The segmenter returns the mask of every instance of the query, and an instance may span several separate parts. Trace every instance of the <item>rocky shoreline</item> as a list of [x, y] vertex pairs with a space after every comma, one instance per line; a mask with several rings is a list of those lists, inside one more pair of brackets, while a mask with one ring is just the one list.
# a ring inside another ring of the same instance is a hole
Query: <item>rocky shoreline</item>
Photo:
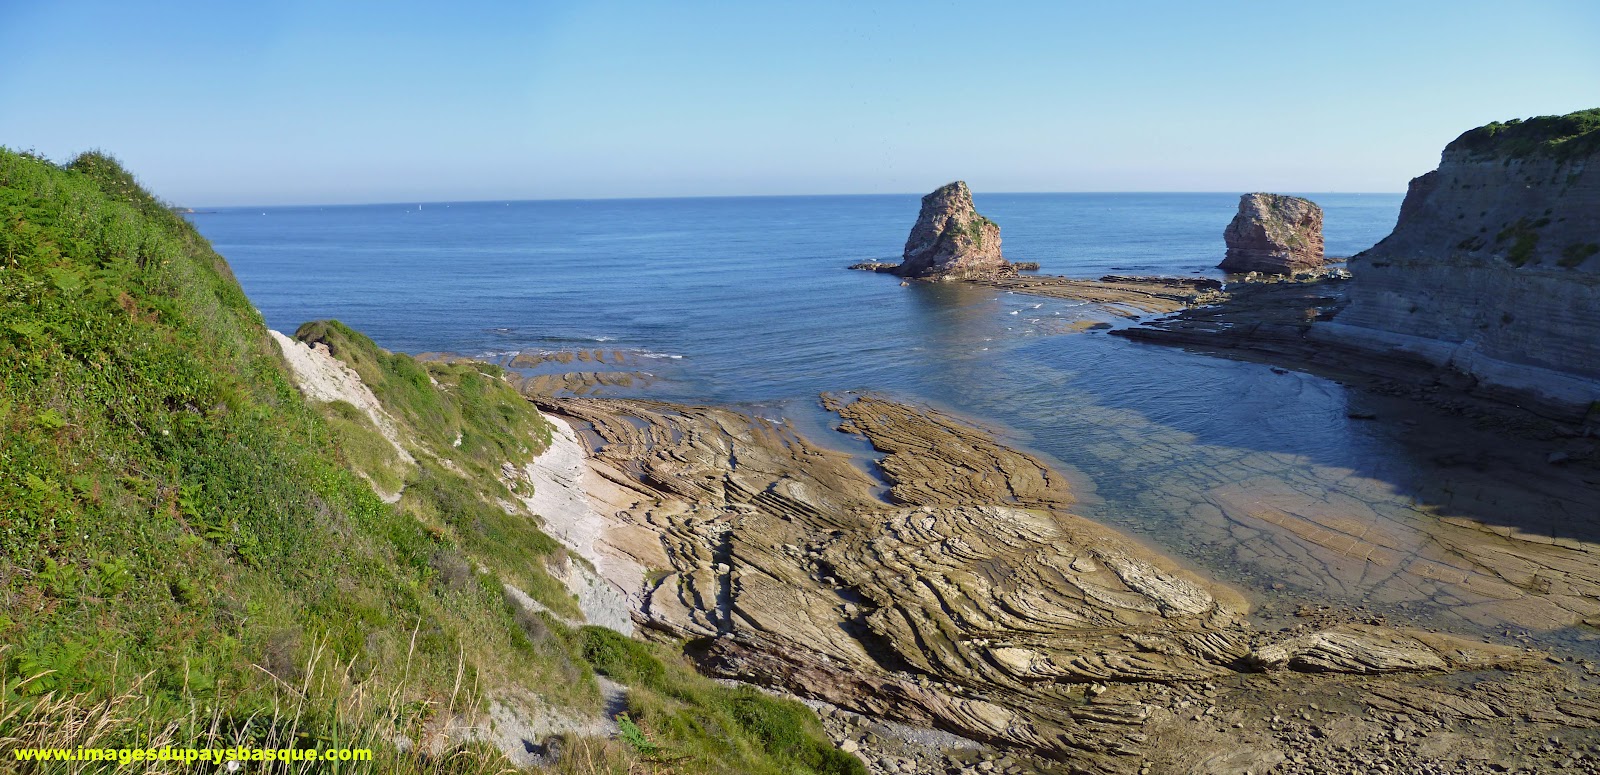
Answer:
[[599, 534], [649, 572], [630, 596], [639, 631], [682, 642], [704, 671], [812, 700], [842, 748], [857, 753], [873, 772], [1368, 772], [1593, 771], [1600, 753], [1584, 747], [1600, 727], [1600, 666], [1428, 631], [1393, 627], [1361, 611], [1316, 610], [1281, 631], [1255, 630], [1242, 596], [1072, 512], [1073, 496], [1059, 472], [956, 418], [875, 395], [827, 395], [823, 406], [840, 417], [839, 430], [865, 439], [884, 456], [869, 476], [851, 457], [816, 445], [785, 426], [724, 409], [618, 399], [535, 397], [542, 410], [568, 423], [585, 444]]
[[[555, 397], [583, 393], [584, 374], [524, 383], [524, 392], [586, 443], [591, 530], [628, 564], [610, 564], [639, 634], [678, 643], [703, 672], [804, 699], [822, 711], [829, 735], [876, 773], [1135, 773], [1600, 772], [1600, 665], [1579, 655], [1532, 650], [1530, 633], [1600, 626], [1600, 535], [1591, 515], [1556, 524], [1527, 514], [1570, 515], [1592, 503], [1600, 459], [1588, 438], [1600, 430], [1592, 388], [1593, 241], [1591, 175], [1572, 155], [1595, 147], [1559, 133], [1594, 125], [1585, 114], [1469, 132], [1447, 149], [1440, 170], [1415, 180], [1393, 236], [1356, 258], [1357, 279], [1324, 266], [1321, 208], [1299, 197], [1248, 193], [1227, 230], [1225, 267], [1251, 273], [1233, 282], [1173, 277], [1024, 277], [1001, 255], [999, 226], [977, 212], [961, 181], [926, 195], [899, 264], [867, 262], [850, 267], [920, 281], [952, 281], [1087, 304], [1140, 325], [1089, 324], [1135, 341], [1194, 349], [1335, 378], [1391, 402], [1352, 401], [1347, 420], [1377, 420], [1393, 408], [1403, 445], [1433, 445], [1436, 469], [1467, 468], [1415, 489], [1437, 504], [1451, 504], [1463, 483], [1480, 511], [1401, 507], [1321, 478], [1262, 476], [1249, 456], [1203, 461], [1215, 484], [1154, 494], [1194, 524], [1181, 527], [1315, 590], [1342, 589], [1395, 608], [1304, 604], [1287, 620], [1251, 612], [1248, 593], [1200, 573], [1126, 535], [1074, 513], [1075, 497], [1062, 471], [947, 412], [874, 394], [822, 394], [821, 407], [881, 457], [868, 461], [821, 446], [786, 424], [723, 409], [633, 399]], [[1405, 613], [1410, 601], [1439, 605], [1477, 628], [1475, 637], [1426, 626]], [[1550, 316], [1525, 318], [1530, 293], [1554, 305]]]
[[1111, 333], [1136, 341], [1184, 347], [1189, 349], [1310, 372], [1369, 390], [1453, 408], [1479, 416], [1496, 415], [1515, 426], [1541, 425], [1532, 418], [1554, 423], [1553, 433], [1586, 436], [1600, 431], [1600, 418], [1586, 407], [1550, 402], [1537, 392], [1478, 378], [1403, 347], [1377, 350], [1339, 338], [1320, 335], [1320, 325], [1335, 319], [1350, 303], [1350, 280], [1337, 277], [1322, 277], [1308, 281], [1232, 284], [1207, 305], [1188, 308]]
[[1092, 303], [1119, 317], [1136, 318], [1151, 314], [1169, 313], [1199, 305], [1215, 304], [1224, 298], [1223, 282], [1206, 278], [1107, 275], [1095, 280], [1076, 280], [1062, 276], [1050, 277], [1029, 277], [1007, 276], [969, 280], [971, 284], [1050, 298]]

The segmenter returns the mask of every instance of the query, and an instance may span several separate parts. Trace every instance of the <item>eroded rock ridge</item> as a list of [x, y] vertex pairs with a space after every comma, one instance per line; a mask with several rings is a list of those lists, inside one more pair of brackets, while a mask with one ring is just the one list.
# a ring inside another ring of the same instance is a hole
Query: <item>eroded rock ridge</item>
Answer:
[[[864, 714], [948, 730], [969, 738], [1038, 753], [1075, 771], [1131, 773], [1165, 754], [1178, 734], [1186, 762], [1247, 752], [1264, 762], [1278, 755], [1254, 732], [1193, 739], [1184, 685], [1202, 682], [1313, 680], [1312, 674], [1365, 674], [1403, 697], [1405, 676], [1526, 664], [1530, 657], [1516, 649], [1373, 625], [1322, 627], [1272, 634], [1251, 630], [1240, 593], [1197, 575], [1117, 532], [1070, 513], [1072, 496], [1062, 475], [1031, 455], [1001, 445], [982, 429], [936, 411], [872, 396], [827, 396], [823, 405], [843, 418], [840, 430], [860, 437], [884, 455], [871, 477], [848, 455], [817, 446], [785, 425], [723, 409], [619, 399], [537, 399], [543, 408], [569, 418], [592, 448], [596, 472], [621, 490], [607, 497], [624, 529], [660, 536], [660, 549], [637, 557], [650, 568], [635, 616], [644, 628], [685, 640], [702, 667], [718, 675], [776, 688]], [[1255, 691], [1240, 684], [1241, 703]]]

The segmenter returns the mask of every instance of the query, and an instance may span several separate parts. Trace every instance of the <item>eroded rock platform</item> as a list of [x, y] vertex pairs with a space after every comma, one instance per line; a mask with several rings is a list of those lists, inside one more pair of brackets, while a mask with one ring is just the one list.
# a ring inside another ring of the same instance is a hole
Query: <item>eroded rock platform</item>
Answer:
[[[860, 436], [882, 455], [867, 471], [855, 457], [817, 445], [780, 424], [724, 409], [618, 399], [538, 399], [543, 409], [568, 419], [589, 444], [595, 469], [614, 487], [606, 501], [619, 530], [660, 539], [659, 555], [642, 550], [636, 622], [663, 637], [684, 639], [704, 670], [876, 717], [932, 727], [1014, 750], [1045, 772], [1230, 772], [1292, 765], [1334, 745], [1284, 720], [1290, 706], [1309, 715], [1322, 703], [1372, 714], [1361, 739], [1339, 743], [1352, 761], [1413, 761], [1421, 754], [1392, 737], [1400, 718], [1422, 735], [1467, 729], [1495, 738], [1486, 751], [1515, 760], [1521, 743], [1543, 735], [1592, 735], [1600, 721], [1593, 680], [1580, 665], [1552, 665], [1539, 653], [1438, 633], [1394, 628], [1337, 615], [1280, 632], [1256, 631], [1242, 596], [1115, 531], [1072, 514], [1073, 495], [1062, 473], [958, 417], [873, 395], [826, 395], [823, 406], [841, 416], [840, 431]], [[1418, 708], [1401, 700], [1438, 695]]]

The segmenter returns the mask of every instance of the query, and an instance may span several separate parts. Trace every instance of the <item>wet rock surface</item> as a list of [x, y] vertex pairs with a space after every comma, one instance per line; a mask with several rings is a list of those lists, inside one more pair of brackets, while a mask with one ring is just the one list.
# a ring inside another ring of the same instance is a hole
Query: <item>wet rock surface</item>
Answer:
[[1319, 206], [1304, 198], [1268, 193], [1249, 193], [1241, 196], [1238, 213], [1224, 231], [1226, 254], [1219, 268], [1231, 273], [1292, 274], [1296, 272], [1320, 267], [1324, 262], [1323, 213]]
[[1183, 309], [1170, 316], [1144, 321], [1139, 326], [1118, 330], [1115, 335], [1148, 342], [1182, 346], [1199, 351], [1301, 368], [1389, 393], [1406, 393], [1423, 399], [1441, 391], [1449, 397], [1480, 404], [1485, 412], [1518, 408], [1571, 426], [1600, 428], [1600, 417], [1590, 406], [1551, 401], [1538, 389], [1479, 377], [1461, 370], [1458, 365], [1406, 348], [1375, 348], [1328, 331], [1328, 326], [1343, 320], [1359, 283], [1348, 277], [1326, 274], [1299, 281], [1231, 284], [1207, 306]]
[[[613, 520], [660, 541], [640, 593], [636, 621], [666, 637], [685, 638], [704, 670], [834, 705], [842, 713], [944, 730], [987, 747], [965, 748], [936, 741], [917, 746], [828, 721], [841, 745], [855, 748], [876, 772], [1102, 772], [1383, 771], [1476, 772], [1498, 765], [1580, 773], [1594, 762], [1576, 741], [1595, 736], [1599, 718], [1593, 664], [1549, 661], [1523, 649], [1394, 626], [1359, 612], [1321, 611], [1277, 632], [1254, 629], [1243, 597], [1110, 529], [1071, 514], [1073, 496], [1064, 478], [1039, 458], [997, 443], [990, 433], [951, 415], [874, 396], [829, 395], [823, 405], [841, 416], [840, 431], [861, 436], [883, 455], [870, 475], [852, 456], [817, 446], [780, 424], [721, 409], [613, 399], [540, 399], [541, 408], [569, 419], [593, 451], [591, 459], [616, 485]], [[1490, 741], [1467, 750], [1438, 743], [1454, 735]]]
[[1128, 319], [1156, 313], [1169, 313], [1195, 306], [1216, 303], [1225, 297], [1222, 282], [1206, 278], [1181, 278], [1175, 277], [1107, 275], [1097, 280], [1071, 279], [1066, 277], [1010, 276], [975, 279], [975, 284], [1018, 293], [1099, 304], [1112, 314]]
[[1399, 352], [1383, 356], [1349, 350], [1307, 337], [1315, 321], [1334, 315], [1346, 302], [1347, 282], [1327, 281], [1234, 288], [1226, 302], [1113, 332], [1118, 336], [1289, 367], [1337, 380], [1361, 390], [1346, 417], [1390, 425], [1396, 441], [1429, 466], [1409, 486], [1418, 508], [1405, 508], [1357, 476], [1274, 476], [1262, 463], [1213, 459], [1205, 496], [1182, 505], [1197, 540], [1236, 543], [1236, 557], [1278, 569], [1283, 582], [1394, 605], [1428, 604], [1479, 627], [1528, 632], [1600, 624], [1600, 514], [1595, 508], [1600, 462], [1586, 417], [1546, 417], [1514, 406], [1517, 396]]

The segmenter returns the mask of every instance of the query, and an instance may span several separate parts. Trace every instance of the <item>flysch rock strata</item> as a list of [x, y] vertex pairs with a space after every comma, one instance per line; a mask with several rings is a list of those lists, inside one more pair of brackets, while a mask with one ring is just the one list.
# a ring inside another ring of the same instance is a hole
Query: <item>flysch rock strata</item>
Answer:
[[1335, 320], [1314, 327], [1311, 337], [1384, 355], [1400, 352], [1448, 367], [1471, 379], [1517, 395], [1520, 403], [1548, 403], [1576, 416], [1600, 412], [1600, 184], [1600, 108], [1572, 114], [1484, 126], [1465, 133], [1444, 148], [1438, 168], [1411, 181], [1394, 231], [1377, 245], [1351, 259], [1351, 304]]
[[[1359, 623], [1265, 634], [1251, 629], [1243, 597], [1118, 533], [1074, 514], [1066, 479], [1037, 458], [1000, 444], [989, 434], [950, 415], [873, 396], [827, 396], [823, 404], [843, 418], [840, 430], [863, 437], [886, 456], [876, 464], [882, 482], [864, 472], [851, 456], [815, 445], [784, 425], [723, 409], [619, 399], [538, 399], [543, 410], [567, 418], [592, 450], [591, 461], [612, 489], [603, 499], [613, 523], [635, 532], [641, 565], [659, 570], [639, 580], [637, 623], [663, 637], [684, 639], [704, 670], [878, 717], [931, 727], [1038, 755], [1078, 771], [1128, 773], [1172, 757], [1156, 740], [1189, 739], [1178, 773], [1207, 758], [1250, 752], [1260, 761], [1286, 759], [1265, 735], [1268, 714], [1253, 706], [1254, 686], [1296, 686], [1316, 694], [1330, 676], [1363, 676], [1360, 693], [1382, 688], [1403, 696], [1411, 682], [1454, 671], [1528, 667], [1536, 656], [1518, 648]], [[1195, 737], [1187, 718], [1188, 686], [1225, 686], [1238, 722]], [[653, 534], [659, 556], [646, 559]]]

